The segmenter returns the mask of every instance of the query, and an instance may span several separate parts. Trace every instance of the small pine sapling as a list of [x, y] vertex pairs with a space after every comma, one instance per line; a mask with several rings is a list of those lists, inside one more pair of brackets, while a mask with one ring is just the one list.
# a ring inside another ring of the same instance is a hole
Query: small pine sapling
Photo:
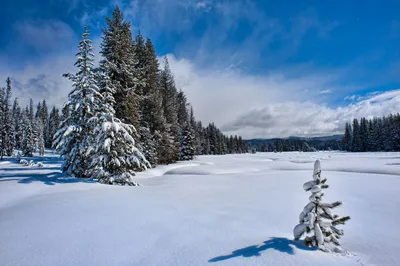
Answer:
[[293, 229], [295, 241], [299, 239], [305, 234], [307, 235], [304, 240], [304, 244], [309, 247], [316, 247], [325, 252], [334, 252], [343, 253], [344, 251], [340, 246], [339, 238], [343, 235], [343, 230], [335, 228], [338, 225], [342, 225], [351, 218], [347, 216], [339, 218], [338, 215], [334, 215], [331, 210], [343, 204], [339, 201], [330, 204], [322, 203], [322, 198], [324, 195], [321, 189], [327, 189], [326, 178], [321, 178], [321, 165], [319, 160], [317, 160], [314, 165], [313, 180], [308, 182], [304, 183], [303, 187], [305, 191], [310, 191], [312, 194], [309, 199], [310, 201], [304, 208], [299, 217], [299, 224]]

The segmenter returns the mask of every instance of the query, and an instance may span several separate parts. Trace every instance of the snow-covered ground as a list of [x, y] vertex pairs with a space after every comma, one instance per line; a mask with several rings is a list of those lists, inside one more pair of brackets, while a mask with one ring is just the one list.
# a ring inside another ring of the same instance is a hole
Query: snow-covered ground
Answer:
[[[137, 181], [143, 186], [137, 187], [125, 187], [109, 186], [66, 177], [59, 170], [61, 161], [54, 155], [33, 159], [44, 163], [43, 169], [36, 166], [26, 167], [16, 163], [14, 159], [7, 159], [0, 162], [0, 265], [137, 265], [141, 266], [160, 265], [172, 266], [223, 265], [399, 265], [400, 257], [400, 211], [400, 153], [354, 153], [321, 152], [317, 153], [260, 153], [253, 155], [201, 156], [193, 161], [160, 167], [137, 175]], [[337, 211], [341, 215], [349, 215], [353, 218], [343, 227], [345, 234], [341, 241], [344, 248], [350, 253], [346, 256], [330, 254], [305, 248], [302, 243], [293, 241], [292, 231], [304, 206], [308, 201], [309, 194], [302, 189], [302, 184], [312, 177], [313, 161], [321, 159], [323, 176], [328, 178], [329, 189], [325, 193], [325, 201], [343, 200], [344, 205]]]

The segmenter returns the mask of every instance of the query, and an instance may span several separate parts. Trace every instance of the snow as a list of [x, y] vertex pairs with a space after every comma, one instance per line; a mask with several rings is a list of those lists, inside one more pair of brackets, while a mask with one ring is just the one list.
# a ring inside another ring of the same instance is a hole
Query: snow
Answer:
[[[0, 163], [0, 265], [176, 265], [180, 266], [215, 265], [399, 265], [400, 231], [397, 226], [400, 214], [397, 210], [400, 203], [400, 153], [346, 153], [332, 152], [294, 153], [266, 153], [218, 156], [201, 156], [192, 161], [162, 166], [137, 174], [135, 180], [142, 185], [138, 187], [108, 186], [84, 180], [67, 177], [60, 173], [61, 160], [55, 155], [47, 153], [45, 157], [27, 158], [43, 162], [44, 167], [24, 167], [14, 159], [7, 158]], [[312, 178], [313, 164], [316, 159], [321, 159], [323, 177], [328, 178], [330, 188], [324, 199], [328, 202], [340, 199], [344, 204], [336, 210], [339, 215], [348, 214], [353, 218], [343, 227], [345, 234], [341, 240], [342, 247], [348, 251], [348, 255], [331, 254], [304, 247], [301, 241], [294, 241], [292, 228], [298, 223], [299, 213], [308, 202], [308, 193], [302, 189], [303, 184]]]

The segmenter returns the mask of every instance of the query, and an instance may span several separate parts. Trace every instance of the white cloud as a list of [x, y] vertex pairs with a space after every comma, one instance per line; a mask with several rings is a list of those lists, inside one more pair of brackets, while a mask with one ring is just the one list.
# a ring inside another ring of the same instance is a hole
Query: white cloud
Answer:
[[356, 95], [352, 95], [350, 96], [346, 96], [344, 99], [344, 100], [353, 101], [356, 99]]
[[[34, 62], [28, 61], [22, 67], [12, 70], [6, 60], [0, 60], [0, 77], [0, 81], [5, 81], [6, 77], [11, 77], [12, 81], [12, 97], [18, 97], [21, 105], [24, 106], [29, 103], [29, 99], [32, 98], [35, 104], [44, 99], [51, 105], [55, 105], [62, 108], [63, 103], [67, 100], [68, 94], [71, 90], [71, 82], [62, 76], [65, 73], [75, 73], [77, 68], [73, 65], [76, 61], [75, 53], [77, 52], [78, 41], [76, 35], [70, 36], [69, 29], [64, 31], [56, 33], [57, 37], [53, 40], [51, 40], [51, 44], [47, 44], [48, 49], [53, 46], [62, 46], [62, 43], [66, 43], [63, 37], [75, 40], [73, 44], [56, 54], [46, 55], [40, 60], [35, 60]], [[45, 40], [50, 34], [51, 30], [62, 29], [70, 28], [59, 22], [54, 22], [45, 29]], [[94, 50], [97, 62], [99, 59], [99, 47], [101, 39], [99, 37], [93, 40]], [[26, 35], [23, 36], [26, 38], [38, 30], [35, 26], [24, 27]], [[5, 56], [4, 55], [0, 54], [0, 59]], [[63, 36], [62, 32], [67, 33]], [[54, 25], [63, 25], [59, 27]], [[37, 40], [32, 41], [35, 44]]]
[[208, 5], [203, 1], [200, 1], [196, 3], [196, 6], [199, 8], [204, 8]]
[[318, 136], [343, 133], [344, 124], [354, 118], [380, 116], [396, 112], [400, 109], [400, 90], [390, 91], [369, 96], [347, 106], [334, 108], [322, 103], [320, 97], [321, 87], [333, 87], [337, 77], [323, 72], [298, 78], [288, 78], [282, 73], [275, 73], [264, 76], [254, 76], [236, 71], [221, 71], [200, 69], [187, 59], [178, 59], [172, 55], [168, 55], [170, 65], [175, 77], [177, 86], [187, 94], [189, 100], [194, 106], [196, 117], [205, 123], [213, 121], [227, 134], [239, 134], [246, 138], [265, 137], [312, 136]]
[[332, 90], [328, 89], [324, 90], [322, 90], [318, 93], [323, 94], [328, 94], [332, 93]]
[[49, 105], [57, 105], [59, 108], [64, 103], [71, 88], [71, 83], [61, 75], [64, 73], [76, 71], [73, 65], [75, 61], [75, 58], [72, 53], [72, 56], [60, 56], [46, 62], [29, 65], [22, 69], [10, 72], [4, 66], [0, 66], [0, 77], [2, 81], [9, 75], [12, 79], [12, 94], [13, 98], [18, 96], [20, 104], [24, 106], [29, 103], [29, 99], [32, 98], [35, 104], [45, 98]]

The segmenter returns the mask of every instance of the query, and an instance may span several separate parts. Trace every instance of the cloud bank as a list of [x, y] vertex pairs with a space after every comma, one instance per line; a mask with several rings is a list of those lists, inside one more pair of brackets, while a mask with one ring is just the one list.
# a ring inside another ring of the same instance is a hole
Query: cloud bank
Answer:
[[[229, 69], [218, 71], [214, 70], [200, 69], [186, 59], [178, 59], [172, 55], [168, 55], [169, 61], [176, 80], [177, 86], [185, 92], [194, 107], [197, 118], [206, 123], [213, 121], [227, 134], [237, 134], [247, 138], [264, 138], [298, 136], [320, 136], [336, 134], [342, 134], [345, 123], [355, 118], [381, 116], [397, 112], [400, 108], [400, 90], [396, 90], [379, 93], [372, 93], [345, 106], [333, 108], [324, 103], [323, 95], [335, 93], [335, 82], [340, 78], [323, 72], [297, 78], [290, 78], [281, 73], [274, 73], [263, 76], [254, 76]], [[330, 87], [329, 92], [319, 90], [324, 87]], [[355, 101], [356, 97], [349, 97]]]

